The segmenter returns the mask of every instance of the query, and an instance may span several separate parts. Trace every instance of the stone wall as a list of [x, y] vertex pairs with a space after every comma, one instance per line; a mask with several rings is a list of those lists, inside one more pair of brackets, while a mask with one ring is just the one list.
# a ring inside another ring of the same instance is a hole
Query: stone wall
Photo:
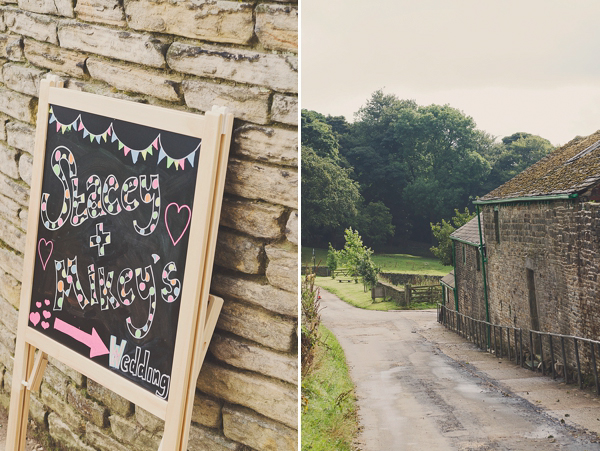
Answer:
[[407, 285], [405, 284], [418, 285], [424, 281], [431, 282], [439, 282], [443, 276], [419, 275], [412, 274], [394, 273], [390, 273], [382, 272], [378, 275], [386, 280], [395, 285]]
[[[11, 375], [20, 292], [39, 79], [49, 72], [59, 75], [68, 88], [193, 112], [205, 112], [214, 104], [228, 106], [236, 118], [211, 292], [225, 298], [225, 304], [198, 383], [189, 450], [291, 450], [297, 448], [297, 351], [298, 153], [297, 148], [298, 70], [298, 9], [295, 1], [125, 0], [0, 0], [0, 299], [0, 401], [7, 406], [11, 389]], [[157, 450], [163, 425], [155, 417], [58, 362], [51, 359], [39, 394], [32, 398], [31, 416], [39, 429], [64, 447], [80, 450]]]
[[[565, 200], [542, 203], [516, 203], [498, 207], [499, 244], [496, 240], [493, 206], [483, 206], [484, 230], [488, 256], [489, 299], [491, 322], [514, 326], [529, 330], [533, 326], [529, 300], [528, 269], [533, 276], [540, 331], [578, 336], [598, 340], [600, 336], [600, 288], [598, 284], [600, 253], [600, 204]], [[569, 359], [574, 364], [571, 351]]]
[[[482, 269], [480, 259], [478, 265], [478, 259], [479, 249], [475, 246], [463, 243], [464, 242], [454, 241], [455, 247], [456, 265], [455, 263], [456, 285], [458, 296], [458, 304], [459, 312], [478, 320], [486, 320], [485, 309], [485, 305]], [[455, 303], [451, 302], [449, 308], [455, 311]]]

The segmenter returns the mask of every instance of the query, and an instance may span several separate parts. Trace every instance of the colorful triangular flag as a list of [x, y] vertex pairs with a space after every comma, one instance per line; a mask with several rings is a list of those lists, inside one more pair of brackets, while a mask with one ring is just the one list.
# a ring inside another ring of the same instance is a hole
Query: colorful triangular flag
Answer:
[[190, 153], [186, 158], [192, 167], [193, 167], [195, 152], [195, 151], [191, 153]]
[[163, 147], [162, 149], [162, 145], [159, 151], [158, 159], [157, 163], [160, 163], [162, 159], [164, 159], [166, 156], [166, 152], [165, 154]]
[[134, 164], [136, 163], [139, 155], [139, 152], [137, 151], [133, 151], [132, 149], [132, 159]]
[[54, 123], [52, 122], [56, 121], [56, 117], [52, 114], [50, 119], [49, 124]]

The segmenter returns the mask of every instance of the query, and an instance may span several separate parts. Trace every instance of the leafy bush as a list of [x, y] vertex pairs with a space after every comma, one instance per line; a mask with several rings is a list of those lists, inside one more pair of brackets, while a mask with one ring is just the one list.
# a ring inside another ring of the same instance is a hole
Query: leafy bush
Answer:
[[314, 286], [315, 274], [307, 274], [305, 277], [301, 287], [301, 312], [302, 316], [301, 327], [301, 361], [302, 375], [304, 376], [310, 371], [314, 356], [315, 348], [319, 339], [320, 311], [319, 290]]

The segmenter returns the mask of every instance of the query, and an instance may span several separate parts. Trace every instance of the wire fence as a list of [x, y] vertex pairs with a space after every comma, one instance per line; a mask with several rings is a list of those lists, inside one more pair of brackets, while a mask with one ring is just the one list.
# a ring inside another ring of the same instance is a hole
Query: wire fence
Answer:
[[600, 395], [600, 385], [598, 376], [597, 355], [600, 350], [600, 341], [575, 336], [529, 330], [508, 326], [503, 326], [476, 319], [450, 309], [438, 303], [437, 314], [437, 321], [482, 349], [493, 354], [499, 358], [506, 358], [520, 366], [545, 375], [551, 375], [553, 379], [562, 378], [566, 384], [577, 383], [582, 388], [595, 385], [596, 394]]

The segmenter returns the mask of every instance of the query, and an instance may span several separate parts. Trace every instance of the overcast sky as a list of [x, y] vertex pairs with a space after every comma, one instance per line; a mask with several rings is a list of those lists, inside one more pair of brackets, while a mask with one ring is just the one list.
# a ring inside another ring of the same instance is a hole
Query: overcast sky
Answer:
[[375, 90], [380, 89], [404, 99], [414, 99], [420, 104], [449, 104], [475, 119], [478, 128], [499, 137], [522, 131], [540, 135], [555, 144], [564, 144], [577, 135], [589, 135], [600, 128], [600, 0], [368, 0], [301, 0], [301, 107], [327, 114], [344, 115], [349, 121]]

